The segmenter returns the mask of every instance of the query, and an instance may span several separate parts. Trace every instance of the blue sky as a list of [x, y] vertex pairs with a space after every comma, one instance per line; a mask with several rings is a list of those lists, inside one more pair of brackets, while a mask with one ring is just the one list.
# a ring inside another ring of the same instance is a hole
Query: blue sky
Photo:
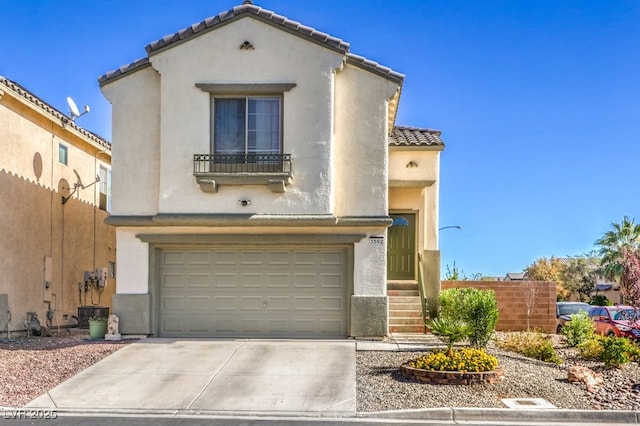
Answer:
[[[520, 271], [539, 257], [575, 255], [591, 250], [596, 239], [625, 215], [640, 218], [640, 0], [485, 0], [429, 0], [411, 1], [351, 0], [256, 0], [255, 4], [349, 42], [352, 52], [376, 61], [406, 75], [396, 124], [441, 129], [447, 147], [441, 157], [440, 226], [461, 225], [462, 229], [446, 229], [440, 232], [443, 270], [454, 263], [467, 274], [500, 275]], [[65, 98], [71, 95], [79, 106], [90, 104], [91, 113], [77, 120], [79, 125], [111, 139], [111, 107], [100, 91], [96, 77], [145, 56], [144, 46], [153, 41], [239, 4], [242, 0], [65, 0], [0, 0], [1, 14], [0, 37], [3, 41], [0, 63], [0, 74], [22, 85], [61, 111], [67, 112]]]

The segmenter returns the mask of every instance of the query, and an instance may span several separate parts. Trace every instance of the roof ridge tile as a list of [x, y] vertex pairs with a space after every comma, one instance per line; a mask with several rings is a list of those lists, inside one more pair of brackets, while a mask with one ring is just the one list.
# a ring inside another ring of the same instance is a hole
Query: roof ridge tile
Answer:
[[109, 141], [97, 134], [77, 125], [74, 121], [70, 120], [66, 115], [21, 85], [5, 77], [0, 75], [0, 84], [3, 84], [16, 94], [20, 96], [24, 99], [34, 104], [42, 110], [50, 114], [55, 118], [64, 121], [65, 125], [73, 128], [84, 136], [92, 140], [101, 146], [110, 150], [111, 149], [111, 145]]
[[[202, 32], [211, 30], [227, 21], [240, 18], [244, 14], [250, 14], [264, 20], [276, 27], [280, 26], [320, 44], [324, 45], [331, 49], [341, 52], [347, 56], [347, 60], [355, 64], [386, 78], [393, 80], [401, 84], [405, 76], [389, 68], [362, 56], [350, 53], [350, 45], [343, 40], [326, 33], [305, 25], [269, 10], [262, 8], [250, 3], [243, 3], [219, 14], [205, 19], [188, 27], [149, 43], [145, 48], [148, 57], [167, 48], [174, 43], [185, 41]], [[118, 77], [124, 73], [121, 66], [120, 72], [109, 72], [97, 79], [101, 85], [106, 83], [112, 78]], [[127, 72], [135, 70], [136, 67], [127, 66]]]
[[441, 131], [433, 129], [404, 126], [394, 126], [389, 139], [389, 145], [394, 146], [444, 146], [444, 142], [440, 139]]

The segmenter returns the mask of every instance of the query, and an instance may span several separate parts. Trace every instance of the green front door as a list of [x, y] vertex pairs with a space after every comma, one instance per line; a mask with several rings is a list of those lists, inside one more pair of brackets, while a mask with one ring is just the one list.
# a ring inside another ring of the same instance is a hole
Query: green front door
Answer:
[[416, 215], [412, 213], [404, 214], [390, 214], [391, 218], [395, 221], [388, 231], [387, 264], [387, 275], [389, 280], [415, 280], [416, 242]]

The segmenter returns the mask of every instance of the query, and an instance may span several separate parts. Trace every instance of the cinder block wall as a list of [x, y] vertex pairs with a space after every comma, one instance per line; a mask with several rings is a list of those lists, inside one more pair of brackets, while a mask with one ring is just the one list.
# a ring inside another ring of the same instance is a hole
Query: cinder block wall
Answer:
[[533, 287], [536, 293], [529, 320], [531, 330], [539, 330], [549, 333], [555, 333], [556, 287], [556, 282], [522, 281], [441, 281], [442, 290], [450, 288], [462, 288], [466, 287], [482, 289], [491, 289], [495, 291], [499, 312], [499, 318], [496, 329], [500, 331], [518, 331], [527, 329], [527, 311], [526, 298]]

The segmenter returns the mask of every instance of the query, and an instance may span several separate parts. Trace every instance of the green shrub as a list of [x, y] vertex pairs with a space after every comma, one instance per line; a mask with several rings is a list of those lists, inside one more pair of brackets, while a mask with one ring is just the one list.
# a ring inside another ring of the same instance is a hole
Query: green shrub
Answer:
[[587, 339], [582, 341], [576, 346], [578, 350], [581, 357], [587, 359], [599, 359], [603, 349], [602, 343], [603, 337], [598, 335], [594, 335]]
[[571, 321], [567, 322], [562, 329], [562, 332], [565, 336], [566, 342], [569, 347], [574, 347], [594, 336], [595, 331], [593, 321], [586, 312], [579, 312], [579, 313], [571, 315]]
[[549, 337], [541, 333], [535, 332], [511, 332], [504, 335], [506, 336], [496, 342], [500, 348], [511, 351], [520, 353], [528, 357], [540, 360], [546, 362], [551, 362], [557, 364], [562, 363], [562, 359], [557, 354]]
[[461, 309], [464, 303], [464, 299], [468, 289], [464, 288], [452, 288], [443, 290], [440, 292], [439, 299], [440, 308], [439, 317], [455, 318], [459, 318], [462, 316]]
[[601, 340], [602, 349], [599, 358], [608, 367], [617, 367], [630, 362], [636, 358], [638, 354], [638, 347], [628, 339], [624, 337], [609, 336]]
[[612, 302], [604, 295], [597, 294], [593, 296], [589, 299], [589, 304], [596, 306], [608, 306], [612, 305]]
[[468, 338], [472, 331], [470, 326], [465, 322], [459, 319], [445, 317], [441, 316], [441, 317], [433, 319], [430, 324], [433, 334], [442, 337], [447, 345], [447, 350], [451, 351], [453, 344], [454, 344]]
[[444, 371], [479, 372], [492, 371], [498, 366], [498, 361], [496, 357], [488, 354], [483, 349], [471, 348], [465, 348], [448, 352], [442, 351], [433, 351], [414, 360], [410, 361], [410, 365], [414, 368], [429, 370]]
[[475, 347], [486, 347], [495, 330], [499, 314], [495, 297], [494, 290], [481, 290], [473, 288], [455, 288], [443, 290], [440, 294], [439, 300], [441, 308], [439, 317], [446, 318], [459, 319], [467, 323], [471, 328], [471, 333], [468, 337], [470, 344]]

